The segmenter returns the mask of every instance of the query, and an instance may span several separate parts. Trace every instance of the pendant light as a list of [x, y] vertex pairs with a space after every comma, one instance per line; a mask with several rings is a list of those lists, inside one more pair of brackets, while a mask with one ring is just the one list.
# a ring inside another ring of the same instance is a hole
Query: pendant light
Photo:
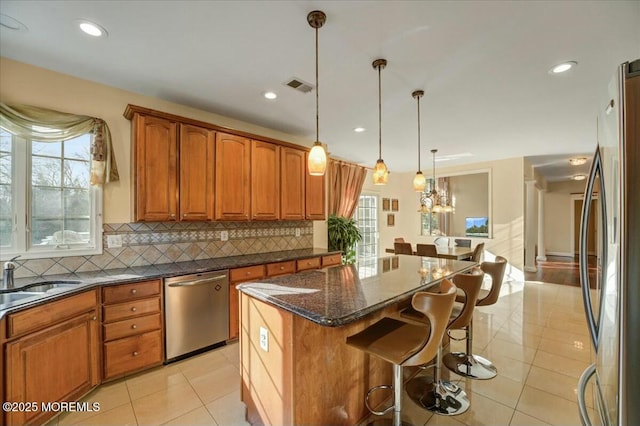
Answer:
[[421, 170], [420, 163], [421, 158], [420, 145], [420, 98], [424, 95], [424, 91], [420, 90], [417, 90], [412, 93], [412, 97], [417, 100], [418, 126], [418, 170], [413, 180], [413, 185], [414, 191], [419, 192], [423, 192], [426, 187], [426, 179]]
[[315, 90], [316, 94], [316, 139], [308, 156], [308, 170], [310, 175], [315, 176], [323, 176], [326, 170], [327, 162], [327, 156], [324, 148], [322, 144], [319, 140], [319, 119], [318, 70], [318, 29], [322, 27], [326, 21], [326, 16], [324, 12], [318, 10], [308, 13], [307, 20], [310, 26], [315, 29], [315, 68], [316, 86]]
[[388, 180], [388, 170], [382, 158], [381, 151], [381, 144], [382, 146], [381, 137], [381, 70], [386, 67], [387, 63], [386, 59], [376, 59], [372, 64], [373, 68], [378, 70], [379, 90], [379, 157], [373, 170], [373, 181], [375, 185], [386, 185]]
[[436, 213], [445, 213], [452, 212], [453, 209], [450, 203], [448, 195], [446, 191], [439, 191], [437, 187], [436, 180], [436, 172], [435, 155], [438, 150], [433, 148], [431, 151], [433, 155], [433, 181], [431, 190], [427, 197], [431, 199], [431, 212]]

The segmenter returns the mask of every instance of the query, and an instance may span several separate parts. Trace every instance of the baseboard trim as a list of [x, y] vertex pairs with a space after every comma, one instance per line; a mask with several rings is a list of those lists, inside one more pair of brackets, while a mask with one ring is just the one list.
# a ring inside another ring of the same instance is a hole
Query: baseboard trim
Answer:
[[573, 254], [569, 252], [556, 252], [548, 251], [544, 254], [546, 254], [546, 256], [552, 256], [569, 257], [574, 258], [574, 254]]

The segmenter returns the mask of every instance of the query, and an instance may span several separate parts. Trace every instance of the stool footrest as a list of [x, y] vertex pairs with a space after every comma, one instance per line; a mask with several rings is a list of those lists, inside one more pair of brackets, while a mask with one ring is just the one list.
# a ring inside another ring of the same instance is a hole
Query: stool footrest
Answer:
[[463, 352], [456, 352], [447, 354], [443, 358], [443, 362], [446, 367], [453, 372], [461, 376], [472, 379], [486, 380], [494, 378], [497, 374], [497, 368], [488, 360], [480, 356], [471, 354], [470, 356]]
[[416, 376], [407, 383], [406, 388], [407, 393], [414, 403], [428, 410], [440, 415], [445, 415], [449, 416], [462, 414], [469, 408], [470, 403], [464, 390], [455, 384], [448, 381], [442, 380], [434, 383], [431, 377], [423, 376]]
[[371, 393], [378, 390], [387, 389], [393, 389], [393, 385], [379, 385], [370, 389], [367, 393], [365, 399], [365, 404], [367, 408], [372, 414], [380, 416], [385, 414], [389, 412], [394, 409], [395, 405], [393, 404], [387, 408], [381, 411], [377, 411], [370, 407], [369, 402], [369, 398]]

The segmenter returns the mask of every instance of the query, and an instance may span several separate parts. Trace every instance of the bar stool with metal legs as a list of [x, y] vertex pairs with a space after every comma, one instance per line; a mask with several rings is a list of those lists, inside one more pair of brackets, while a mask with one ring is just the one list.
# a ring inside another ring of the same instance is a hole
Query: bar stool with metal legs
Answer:
[[[410, 380], [407, 386], [407, 392], [414, 402], [424, 408], [441, 415], [459, 415], [469, 408], [469, 401], [461, 388], [451, 382], [443, 380], [441, 376], [441, 361], [443, 361], [440, 348], [433, 379], [424, 375], [419, 375]], [[485, 272], [475, 267], [470, 273], [458, 274], [453, 278], [454, 284], [461, 289], [470, 303], [458, 304], [454, 305], [447, 328], [447, 332], [453, 329], [465, 328], [470, 322]], [[425, 321], [421, 314], [409, 308], [402, 311], [401, 316], [419, 321]]]
[[[456, 293], [456, 287], [449, 280], [444, 280], [441, 285], [441, 293], [417, 292], [412, 299], [412, 306], [429, 320], [422, 324], [406, 322], [393, 318], [385, 317], [357, 334], [348, 337], [346, 343], [367, 353], [379, 357], [393, 365], [393, 385], [379, 385], [370, 389], [365, 398], [365, 403], [368, 409], [375, 415], [383, 415], [393, 410], [393, 425], [402, 425], [401, 417], [403, 386], [403, 367], [423, 365], [430, 361], [437, 353], [451, 313]], [[376, 390], [393, 388], [393, 405], [381, 411], [374, 410], [369, 404], [369, 396]]]
[[[472, 319], [466, 329], [466, 352], [456, 352], [447, 354], [444, 358], [444, 364], [452, 371], [467, 378], [476, 379], [491, 379], [497, 375], [497, 368], [488, 360], [478, 355], [473, 354], [472, 350], [473, 330], [473, 322]], [[493, 262], [485, 261], [479, 266], [483, 271], [491, 277], [491, 286], [490, 290], [480, 290], [475, 306], [488, 306], [496, 303], [499, 295], [507, 263], [507, 259], [498, 255]], [[459, 294], [456, 298], [456, 302], [465, 302], [465, 295]]]

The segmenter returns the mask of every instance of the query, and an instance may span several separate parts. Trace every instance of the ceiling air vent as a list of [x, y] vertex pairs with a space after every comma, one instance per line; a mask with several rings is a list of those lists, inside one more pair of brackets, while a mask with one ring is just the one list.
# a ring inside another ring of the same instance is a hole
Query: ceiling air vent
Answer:
[[292, 78], [288, 80], [285, 84], [286, 85], [294, 89], [303, 93], [308, 93], [312, 90], [314, 86], [313, 85], [293, 76]]

